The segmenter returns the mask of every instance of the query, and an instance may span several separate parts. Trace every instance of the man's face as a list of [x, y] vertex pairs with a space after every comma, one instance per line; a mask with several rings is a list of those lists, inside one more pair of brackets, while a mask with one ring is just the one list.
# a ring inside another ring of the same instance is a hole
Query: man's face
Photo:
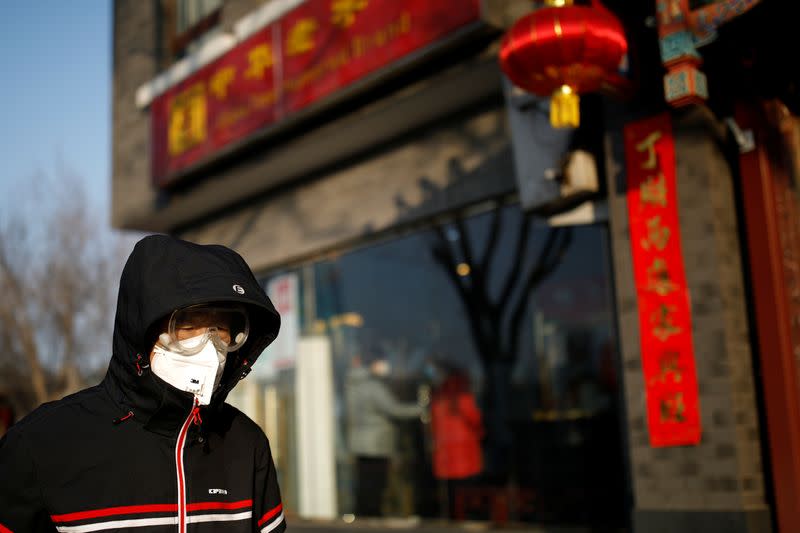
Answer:
[[389, 375], [391, 371], [391, 365], [387, 359], [376, 359], [370, 366], [371, 371], [376, 375], [380, 377], [385, 377]]
[[[213, 335], [217, 344], [222, 344], [235, 350], [243, 343], [247, 335], [247, 318], [242, 308], [234, 308], [211, 304], [194, 306], [189, 307], [176, 311], [170, 316], [161, 321], [158, 326], [159, 338], [156, 344], [162, 347], [180, 351], [187, 350], [184, 355], [189, 355], [193, 353], [190, 348], [192, 344], [181, 346], [172, 345], [208, 334]], [[194, 343], [197, 351], [203, 344]], [[151, 349], [151, 359], [154, 354]]]
[[228, 316], [212, 310], [199, 310], [184, 317], [179, 317], [175, 324], [175, 334], [178, 341], [188, 339], [202, 335], [206, 333], [210, 330], [214, 331], [224, 343], [231, 344], [231, 322]]

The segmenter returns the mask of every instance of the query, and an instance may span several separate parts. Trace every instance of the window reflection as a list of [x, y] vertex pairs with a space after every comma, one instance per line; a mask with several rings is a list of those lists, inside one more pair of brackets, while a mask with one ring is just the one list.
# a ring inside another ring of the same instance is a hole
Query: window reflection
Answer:
[[[340, 515], [433, 518], [569, 524], [623, 524], [625, 490], [617, 408], [618, 383], [605, 226], [548, 227], [538, 225], [515, 206], [507, 206], [309, 265], [296, 275], [300, 283], [298, 336], [322, 335], [330, 345], [334, 415], [337, 507]], [[276, 374], [260, 373], [275, 383], [292, 370], [283, 368]], [[296, 480], [288, 459], [280, 475]], [[284, 432], [304, 421], [288, 420]]]

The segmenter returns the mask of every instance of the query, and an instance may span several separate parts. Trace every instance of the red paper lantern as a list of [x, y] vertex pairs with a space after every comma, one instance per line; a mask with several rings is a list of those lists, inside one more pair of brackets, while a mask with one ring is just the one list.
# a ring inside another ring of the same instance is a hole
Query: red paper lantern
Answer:
[[501, 44], [500, 61], [502, 69], [514, 84], [527, 91], [543, 96], [552, 96], [551, 107], [551, 122], [554, 127], [579, 126], [579, 94], [599, 90], [605, 81], [616, 74], [627, 51], [627, 42], [622, 25], [616, 17], [597, 0], [592, 0], [591, 6], [572, 6], [572, 0], [548, 0], [548, 6], [536, 10], [517, 21], [504, 37]]

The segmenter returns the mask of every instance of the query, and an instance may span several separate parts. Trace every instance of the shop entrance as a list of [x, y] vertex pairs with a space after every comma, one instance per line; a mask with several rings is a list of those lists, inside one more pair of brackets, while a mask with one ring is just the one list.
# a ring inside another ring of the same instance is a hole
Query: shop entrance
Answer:
[[[297, 336], [324, 336], [330, 348], [330, 377], [333, 400], [336, 509], [348, 520], [420, 517], [429, 520], [623, 527], [627, 521], [627, 486], [621, 438], [617, 344], [607, 229], [603, 224], [552, 228], [524, 214], [516, 204], [451, 215], [446, 221], [315, 262], [265, 279], [268, 288], [285, 279], [297, 285]], [[283, 362], [267, 375], [275, 383], [292, 373]], [[267, 363], [286, 359], [271, 347], [264, 358]]]

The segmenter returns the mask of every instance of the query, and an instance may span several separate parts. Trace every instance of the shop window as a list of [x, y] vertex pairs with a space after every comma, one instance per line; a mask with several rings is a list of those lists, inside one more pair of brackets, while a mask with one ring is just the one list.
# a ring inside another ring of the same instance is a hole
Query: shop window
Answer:
[[[288, 509], [304, 514], [304, 454], [330, 457], [334, 464], [324, 475], [329, 489], [314, 500], [331, 505], [330, 518], [396, 517], [618, 527], [624, 524], [626, 492], [618, 404], [619, 389], [607, 230], [602, 224], [553, 229], [539, 224], [515, 206], [507, 206], [342, 254], [264, 280], [284, 318], [280, 337], [254, 367], [253, 415], [270, 435]], [[311, 445], [296, 442], [299, 428], [324, 425], [319, 416], [333, 417], [331, 429]], [[299, 372], [307, 339], [317, 339], [314, 372]], [[301, 396], [318, 395], [320, 390], [330, 391], [330, 404]], [[322, 411], [303, 411], [298, 405], [319, 401]]]

